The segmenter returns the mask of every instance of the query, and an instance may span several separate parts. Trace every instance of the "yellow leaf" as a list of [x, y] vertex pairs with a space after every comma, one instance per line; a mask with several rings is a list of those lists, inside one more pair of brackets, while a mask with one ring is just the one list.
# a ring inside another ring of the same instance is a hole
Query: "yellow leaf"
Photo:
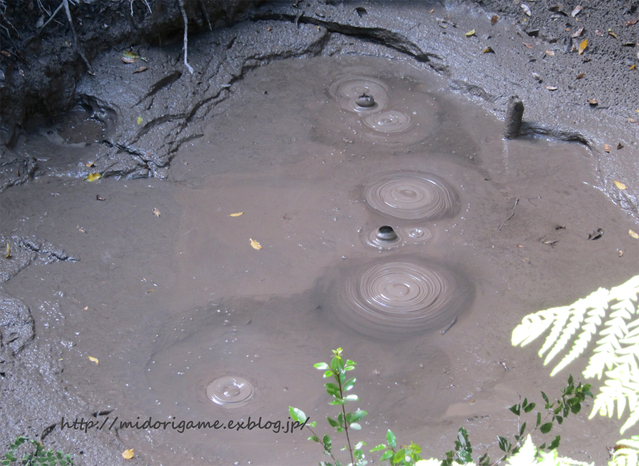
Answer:
[[614, 180], [614, 183], [618, 189], [623, 190], [627, 189], [626, 185], [616, 180]]
[[494, 50], [489, 46], [487, 47], [481, 51], [484, 53], [494, 53]]
[[466, 37], [470, 37], [475, 35], [476, 32], [475, 29], [472, 30], [465, 33]]
[[122, 457], [127, 460], [132, 459], [134, 455], [134, 449], [127, 449], [122, 453]]
[[143, 122], [143, 118], [139, 116], [137, 118], [137, 124], [139, 125]]
[[230, 217], [238, 217], [242, 215], [244, 213], [242, 212], [239, 212], [235, 213], [229, 214]]
[[99, 180], [101, 178], [101, 174], [99, 173], [91, 173], [84, 179], [87, 181], [91, 182]]
[[158, 217], [162, 216], [161, 215], [160, 211], [156, 208], [153, 209], [153, 214]]
[[587, 46], [587, 39], [584, 39], [580, 44], [578, 50], [578, 52], [581, 56], [585, 50]]
[[10, 245], [8, 242], [6, 245], [6, 253], [5, 258], [7, 258], [7, 259], [11, 258], [11, 250]]
[[250, 239], [250, 243], [253, 248], [257, 250], [262, 249], [262, 247], [259, 242], [256, 241], [251, 238]]
[[90, 356], [88, 356], [88, 359], [96, 364], [96, 365], [100, 363], [99, 362], [97, 358]]
[[608, 34], [616, 39], [618, 38], [616, 34], [609, 29], [608, 30]]
[[131, 51], [124, 51], [122, 55], [125, 57], [130, 58], [135, 58], [133, 59], [140, 58], [140, 56]]
[[639, 234], [638, 234], [632, 230], [629, 230], [629, 232], [630, 236], [636, 239], [639, 239]]
[[636, 66], [634, 63], [631, 67], [630, 65], [630, 68], [628, 69], [633, 70], [637, 67]]

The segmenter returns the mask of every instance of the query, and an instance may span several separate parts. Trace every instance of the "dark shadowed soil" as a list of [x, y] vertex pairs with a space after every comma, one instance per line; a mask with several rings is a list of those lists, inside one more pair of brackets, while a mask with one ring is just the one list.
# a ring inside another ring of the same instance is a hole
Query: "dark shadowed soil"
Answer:
[[[77, 106], [58, 118], [33, 120], [14, 146], [2, 153], [6, 189], [0, 195], [0, 246], [11, 245], [11, 258], [0, 258], [1, 366], [0, 440], [3, 447], [20, 434], [42, 439], [47, 447], [71, 453], [77, 465], [125, 464], [120, 453], [133, 447], [137, 464], [313, 464], [322, 459], [320, 447], [306, 441], [308, 433], [288, 430], [288, 405], [300, 407], [325, 429], [324, 418], [332, 412], [314, 363], [329, 360], [330, 350], [341, 346], [356, 363], [358, 407], [369, 412], [357, 437], [374, 447], [390, 427], [402, 442], [420, 443], [425, 457], [439, 457], [452, 448], [458, 427], [467, 427], [476, 452], [498, 456], [496, 436], [514, 434], [518, 420], [506, 409], [524, 397], [559, 391], [569, 373], [579, 376], [588, 359], [580, 359], [553, 379], [536, 353], [540, 345], [514, 349], [510, 333], [527, 313], [572, 303], [601, 287], [615, 287], [638, 273], [639, 245], [627, 232], [636, 228], [636, 127], [627, 120], [639, 106], [633, 93], [608, 87], [609, 105], [576, 107], [578, 92], [562, 73], [582, 56], [563, 47], [553, 57], [545, 52], [562, 42], [541, 33], [556, 13], [533, 2], [531, 19], [510, 2], [484, 2], [485, 12], [475, 4], [365, 4], [361, 17], [347, 1], [341, 4], [267, 5], [251, 12], [254, 20], [191, 38], [189, 46], [193, 76], [181, 64], [180, 48], [132, 44], [135, 63], [123, 64], [121, 50], [108, 51], [91, 61], [96, 76], [83, 75], [77, 86]], [[619, 421], [587, 416], [590, 409], [561, 426], [562, 454], [603, 465], [618, 436]], [[127, 428], [122, 421], [248, 421], [249, 417], [262, 427], [240, 430]], [[517, 92], [527, 106], [523, 137], [504, 141], [502, 120], [507, 97]], [[367, 112], [352, 105], [350, 90], [363, 88], [375, 97], [378, 106]], [[443, 203], [437, 213], [410, 210], [421, 191]], [[605, 45], [593, 46], [594, 76], [606, 65]], [[62, 428], [64, 422], [82, 418], [97, 422], [88, 430]], [[606, 22], [610, 13], [584, 7], [584, 20]], [[390, 225], [400, 238], [388, 243], [378, 237], [379, 227]], [[398, 206], [380, 210], [378, 196], [396, 195]], [[521, 28], [533, 48], [515, 49]], [[215, 385], [226, 376], [242, 381], [234, 387]], [[616, 77], [629, 83], [636, 76], [620, 68]], [[418, 300], [416, 321], [412, 317], [409, 300]], [[543, 83], [528, 80], [531, 71], [543, 75]], [[90, 172], [104, 175], [95, 182], [83, 180]], [[614, 187], [614, 179], [629, 185], [626, 191]], [[556, 92], [544, 88], [555, 75]], [[380, 302], [386, 317], [369, 307]], [[600, 228], [601, 238], [588, 240]]]

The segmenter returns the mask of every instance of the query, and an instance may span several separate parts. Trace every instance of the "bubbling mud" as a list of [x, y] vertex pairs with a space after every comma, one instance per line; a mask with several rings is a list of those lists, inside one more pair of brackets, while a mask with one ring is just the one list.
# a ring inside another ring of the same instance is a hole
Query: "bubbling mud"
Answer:
[[[332, 83], [329, 89], [330, 95], [338, 101], [341, 108], [347, 111], [357, 113], [363, 113], [378, 112], [384, 108], [388, 101], [388, 86], [382, 82], [373, 78], [362, 76], [342, 76]], [[370, 97], [373, 105], [361, 105], [363, 103], [362, 96], [365, 95]]]
[[411, 117], [405, 113], [395, 110], [391, 110], [368, 115], [363, 118], [364, 125], [376, 132], [385, 134], [400, 133], [410, 131], [413, 127]]
[[387, 259], [363, 266], [343, 274], [333, 282], [331, 295], [337, 299], [328, 306], [339, 322], [361, 333], [375, 337], [388, 338], [404, 334], [417, 334], [440, 328], [450, 322], [470, 306], [473, 294], [472, 288], [466, 280], [451, 271], [431, 263], [410, 258], [396, 258], [392, 260]]
[[253, 397], [254, 393], [254, 389], [250, 382], [242, 377], [229, 376], [225, 376], [217, 379], [210, 383], [206, 389], [206, 395], [213, 402], [226, 408], [235, 408], [247, 405]]
[[444, 180], [436, 175], [420, 172], [393, 172], [379, 175], [364, 184], [364, 198], [371, 209], [386, 216], [406, 220], [434, 221], [443, 218], [455, 216], [459, 211], [461, 205], [457, 195], [451, 186]]
[[361, 229], [360, 234], [362, 242], [366, 245], [374, 247], [380, 250], [390, 250], [398, 248], [405, 245], [422, 243], [431, 239], [433, 235], [428, 229], [408, 226], [393, 227], [385, 225], [378, 228], [374, 226], [368, 226]]

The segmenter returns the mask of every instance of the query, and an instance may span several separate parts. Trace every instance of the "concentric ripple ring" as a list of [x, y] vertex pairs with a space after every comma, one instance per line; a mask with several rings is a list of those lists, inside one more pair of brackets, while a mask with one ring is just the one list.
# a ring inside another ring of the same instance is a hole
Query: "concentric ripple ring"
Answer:
[[243, 378], [235, 376], [224, 376], [212, 381], [206, 388], [207, 397], [213, 402], [226, 408], [235, 408], [244, 406], [249, 403], [254, 394], [254, 389], [250, 382]]
[[449, 323], [467, 308], [472, 298], [472, 288], [464, 279], [441, 267], [410, 259], [397, 261], [381, 262], [360, 269], [354, 274], [341, 281], [339, 296], [340, 300], [335, 310], [337, 319], [342, 323], [357, 331], [374, 336], [395, 336], [399, 334], [419, 333], [439, 328]]
[[396, 110], [387, 111], [368, 115], [363, 118], [364, 125], [377, 132], [386, 134], [406, 132], [412, 128], [412, 121], [409, 115]]
[[[382, 82], [376, 79], [370, 77], [349, 75], [341, 77], [334, 81], [329, 88], [329, 92], [333, 98], [337, 100], [342, 108], [350, 112], [363, 113], [378, 112], [386, 105], [389, 99], [388, 94], [388, 87]], [[373, 98], [375, 104], [369, 107], [358, 105], [358, 98], [364, 94]]]
[[407, 220], [416, 220], [431, 221], [454, 216], [460, 211], [460, 202], [456, 193], [446, 181], [435, 175], [419, 172], [396, 172], [379, 175], [364, 185], [364, 198], [371, 209], [387, 216]]

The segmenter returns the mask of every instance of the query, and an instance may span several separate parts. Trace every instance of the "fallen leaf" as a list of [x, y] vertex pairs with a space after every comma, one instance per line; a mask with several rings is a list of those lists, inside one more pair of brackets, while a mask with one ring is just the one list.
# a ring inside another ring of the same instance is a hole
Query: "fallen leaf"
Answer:
[[639, 234], [638, 234], [634, 231], [633, 230], [629, 230], [629, 235], [635, 239], [639, 239]]
[[6, 251], [5, 258], [10, 259], [11, 257], [11, 248], [9, 243], [7, 243], [6, 246]]
[[630, 20], [626, 21], [626, 26], [631, 26], [637, 23], [639, 21], [636, 19], [632, 19], [634, 20]]
[[254, 249], [258, 250], [262, 249], [262, 247], [259, 242], [256, 241], [251, 238], [250, 239], [250, 244]]
[[544, 86], [550, 91], [554, 91], [558, 89], [558, 87], [554, 86]]
[[272, 25], [271, 27], [270, 25], [267, 29], [268, 32], [271, 32], [273, 29]]
[[494, 50], [489, 46], [487, 47], [481, 51], [484, 53], [494, 53]]
[[616, 180], [614, 180], [614, 183], [618, 189], [623, 190], [627, 189], [626, 185]]
[[5, 50], [2, 50], [0, 53], [6, 57], [11, 57], [11, 53]]
[[139, 116], [138, 115], [136, 122], [137, 120], [137, 124], [139, 125], [143, 122], [143, 118]]
[[597, 106], [598, 105], [598, 101], [595, 99], [591, 99], [587, 100], [588, 103], [593, 106]]
[[575, 7], [571, 13], [572, 18], [573, 17], [576, 17], [581, 11], [583, 8], [583, 7], [578, 5], [578, 6]]
[[88, 356], [88, 359], [96, 364], [96, 365], [99, 364], [99, 360], [97, 358], [90, 356]]
[[491, 15], [491, 25], [497, 24], [495, 23], [498, 22], [499, 18], [497, 15], [493, 15], [492, 17]]
[[582, 27], [580, 28], [572, 34], [572, 37], [575, 38], [581, 36], [582, 33], [584, 29], [584, 27]]
[[546, 50], [545, 53], [550, 56], [554, 56], [555, 55], [554, 51], [552, 51]]
[[618, 250], [618, 256], [621, 257], [622, 257], [624, 253], [623, 250]]
[[228, 215], [231, 217], [238, 217], [242, 215], [244, 213], [242, 212], [237, 212], [239, 213], [234, 213]]
[[465, 33], [466, 37], [470, 37], [475, 35], [476, 32], [475, 29], [472, 29], [472, 30]]
[[86, 233], [86, 230], [81, 227], [78, 224], [77, 227], [78, 231], [82, 233]]
[[578, 52], [579, 50], [579, 55], [583, 54], [587, 46], [587, 39], [585, 39], [580, 43], [579, 47]]
[[581, 74], [577, 75], [576, 79], [583, 79], [581, 78], [585, 77], [585, 73], [579, 73]]
[[133, 71], [133, 74], [137, 73], [141, 73], [148, 70], [148, 67], [146, 66], [141, 66], [141, 67]]
[[94, 162], [92, 161], [87, 163], [84, 165], [87, 167], [92, 167], [94, 166]]
[[106, 199], [100, 195], [98, 193], [96, 196], [96, 200], [101, 201], [105, 201]]
[[635, 120], [634, 119], [629, 117], [628, 119], [631, 123], [635, 123], [637, 121]]
[[87, 181], [91, 182], [99, 180], [101, 178], [101, 174], [99, 173], [91, 173], [84, 179]]
[[631, 65], [629, 69], [632, 70], [633, 70], [637, 67], [636, 66], [634, 63], [633, 65]]
[[610, 151], [610, 146], [608, 144], [604, 144], [604, 148], [605, 152], [609, 153]]
[[128, 64], [132, 64], [136, 62], [137, 60], [133, 58], [125, 57], [121, 57], [121, 59], [124, 63]]
[[141, 57], [137, 54], [131, 51], [125, 51], [122, 53], [123, 57], [125, 57], [135, 59], [139, 58]]
[[527, 48], [532, 49], [533, 49], [534, 45], [533, 44], [523, 43], [523, 46], [524, 44]]
[[153, 214], [158, 217], [162, 216], [161, 215], [160, 211], [156, 208], [153, 209]]
[[595, 34], [599, 36], [603, 36], [603, 32], [602, 34], [599, 30], [595, 30]]
[[623, 144], [619, 142], [617, 146], [617, 150], [621, 150], [624, 146]]
[[608, 30], [608, 34], [616, 39], [618, 39], [617, 35], [609, 29]]
[[127, 449], [122, 453], [122, 457], [127, 460], [132, 459], [134, 455], [134, 449]]
[[526, 4], [523, 4], [522, 2], [521, 7], [524, 11], [524, 12], [527, 16], [531, 16], [531, 11], [530, 7]]

